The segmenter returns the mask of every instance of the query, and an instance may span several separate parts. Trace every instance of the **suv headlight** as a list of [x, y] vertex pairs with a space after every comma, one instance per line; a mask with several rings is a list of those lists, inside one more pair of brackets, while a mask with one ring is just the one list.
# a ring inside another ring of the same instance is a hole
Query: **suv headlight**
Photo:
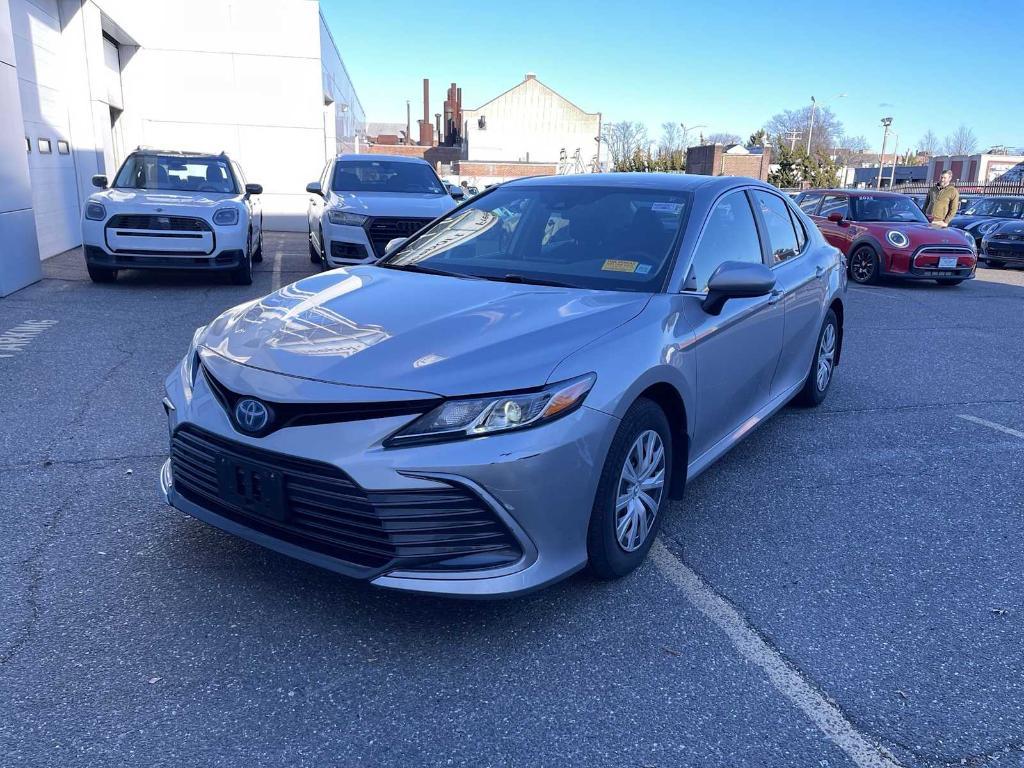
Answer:
[[182, 362], [182, 369], [187, 388], [190, 391], [194, 385], [197, 376], [200, 369], [200, 362], [198, 354], [198, 349], [199, 341], [207, 327], [201, 326], [195, 330], [194, 334], [187, 353]]
[[481, 398], [448, 400], [390, 437], [385, 443], [388, 447], [414, 443], [432, 442], [481, 436], [535, 426], [567, 415], [580, 406], [596, 381], [596, 374], [591, 373], [574, 379], [549, 385], [538, 391], [528, 393], [491, 396]]
[[237, 224], [239, 220], [239, 211], [235, 208], [223, 208], [216, 211], [213, 216], [213, 220], [214, 224], [225, 226], [229, 226]]
[[906, 248], [909, 244], [909, 239], [903, 232], [896, 230], [890, 230], [886, 233], [886, 237], [889, 243], [895, 247], [900, 248]]
[[340, 225], [363, 226], [369, 217], [368, 216], [334, 209], [328, 209], [328, 215], [329, 221], [333, 224]]
[[101, 203], [95, 202], [88, 202], [85, 211], [85, 217], [90, 220], [100, 221], [106, 219], [106, 213], [105, 208]]

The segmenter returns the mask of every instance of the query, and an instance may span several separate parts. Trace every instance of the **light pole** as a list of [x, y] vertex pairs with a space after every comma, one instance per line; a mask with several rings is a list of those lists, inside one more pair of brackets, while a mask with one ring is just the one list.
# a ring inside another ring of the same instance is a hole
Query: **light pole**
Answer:
[[680, 123], [680, 126], [683, 132], [682, 141], [684, 151], [688, 146], [688, 134], [699, 128], [709, 127], [705, 124], [701, 124], [688, 126], [684, 123]]
[[894, 144], [893, 148], [894, 156], [893, 164], [890, 176], [890, 184], [889, 189], [891, 190], [894, 185], [896, 165], [898, 161], [898, 148], [899, 134], [894, 133]]
[[[814, 95], [811, 98], [811, 106], [810, 117], [806, 150], [808, 155], [810, 155], [812, 137], [814, 124], [814, 120], [816, 105], [816, 101]], [[831, 98], [827, 101], [822, 103], [827, 104], [833, 101], [847, 96], [844, 92]]]
[[884, 157], [890, 125], [892, 124], [893, 118], [891, 117], [883, 117], [881, 123], [884, 128], [882, 149], [880, 158], [878, 175], [876, 182], [876, 189], [880, 189], [884, 165]]

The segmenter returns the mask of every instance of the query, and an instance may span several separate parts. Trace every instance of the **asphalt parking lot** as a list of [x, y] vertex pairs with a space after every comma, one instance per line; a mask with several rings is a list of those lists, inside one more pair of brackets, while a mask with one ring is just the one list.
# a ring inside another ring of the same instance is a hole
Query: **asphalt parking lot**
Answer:
[[1024, 766], [1024, 271], [986, 270], [963, 286], [897, 285], [849, 289], [844, 357], [828, 402], [816, 412], [786, 409], [695, 482], [668, 516], [653, 558], [625, 581], [601, 584], [581, 575], [527, 598], [494, 603], [456, 602], [371, 589], [223, 534], [163, 505], [156, 486], [168, 439], [160, 404], [163, 378], [184, 352], [194, 329], [225, 308], [311, 273], [302, 235], [268, 233], [253, 287], [202, 276], [127, 273], [114, 285], [92, 285], [76, 251], [45, 262], [46, 280], [0, 301], [0, 335], [18, 327], [22, 342], [0, 351], [0, 732], [1, 766], [890, 766]]

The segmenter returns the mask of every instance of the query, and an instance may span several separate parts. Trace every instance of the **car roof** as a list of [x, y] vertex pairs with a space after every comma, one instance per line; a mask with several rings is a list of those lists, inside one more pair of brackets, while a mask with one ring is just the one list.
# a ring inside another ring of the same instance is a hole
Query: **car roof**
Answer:
[[531, 186], [554, 187], [564, 186], [579, 187], [615, 187], [672, 191], [694, 191], [699, 189], [703, 192], [716, 192], [735, 187], [758, 186], [779, 193], [778, 188], [748, 177], [717, 176], [708, 176], [693, 174], [621, 172], [604, 173], [534, 176], [506, 181], [501, 186]]
[[400, 155], [383, 154], [379, 153], [343, 153], [338, 155], [336, 159], [340, 162], [361, 160], [368, 161], [376, 161], [385, 160], [391, 162], [404, 162], [431, 165], [424, 160], [418, 157], [411, 157]]
[[809, 189], [803, 190], [800, 193], [809, 192], [824, 194], [842, 194], [854, 197], [866, 196], [879, 197], [906, 197], [910, 195], [898, 192], [882, 190], [854, 189]]
[[227, 158], [226, 153], [222, 151], [218, 153], [178, 150], [167, 150], [143, 146], [139, 146], [130, 154], [146, 154], [202, 158]]

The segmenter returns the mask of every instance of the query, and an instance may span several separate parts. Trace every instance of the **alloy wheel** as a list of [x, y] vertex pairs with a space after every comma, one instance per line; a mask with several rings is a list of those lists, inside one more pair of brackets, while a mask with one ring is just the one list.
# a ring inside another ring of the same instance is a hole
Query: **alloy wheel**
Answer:
[[633, 552], [643, 546], [651, 530], [660, 506], [665, 485], [665, 450], [661, 436], [655, 430], [646, 430], [638, 436], [627, 453], [617, 486], [615, 514], [615, 533], [618, 544], [625, 552]]
[[875, 270], [875, 266], [873, 254], [867, 248], [861, 248], [854, 253], [850, 261], [850, 270], [852, 278], [859, 283], [864, 283], [870, 281], [873, 276]]
[[830, 321], [823, 330], [818, 350], [817, 361], [816, 384], [819, 391], [824, 392], [830, 381], [833, 371], [836, 346], [836, 327]]

